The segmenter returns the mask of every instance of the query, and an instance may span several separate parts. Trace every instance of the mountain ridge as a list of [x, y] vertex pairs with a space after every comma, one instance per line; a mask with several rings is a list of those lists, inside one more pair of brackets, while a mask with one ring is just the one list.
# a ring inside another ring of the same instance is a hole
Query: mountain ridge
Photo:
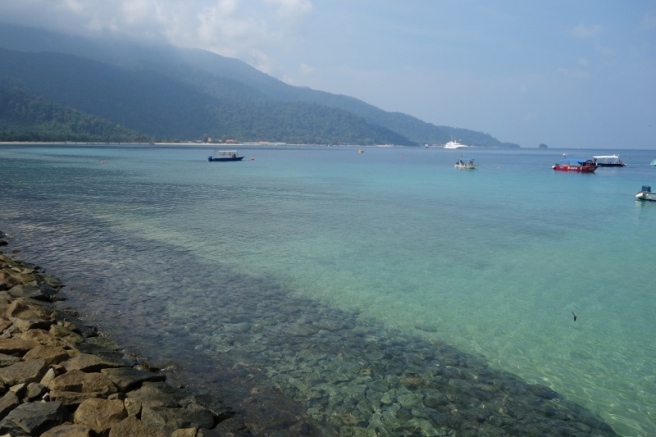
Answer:
[[[188, 49], [162, 45], [145, 46], [125, 41], [101, 41], [10, 25], [0, 27], [0, 45], [5, 64], [21, 58], [23, 71], [18, 73], [18, 66], [0, 68], [0, 74], [23, 81], [26, 87], [52, 101], [125, 126], [129, 129], [159, 138], [237, 137], [244, 140], [263, 140], [288, 142], [381, 144], [388, 143], [408, 145], [444, 143], [454, 137], [472, 146], [491, 147], [520, 147], [511, 143], [503, 143], [490, 135], [472, 130], [433, 125], [406, 114], [385, 111], [352, 97], [289, 85], [255, 69], [242, 61], [197, 49]], [[123, 85], [112, 89], [112, 100], [98, 92], [97, 87], [106, 87], [113, 82]], [[68, 61], [89, 74], [86, 78], [78, 72], [61, 67]], [[95, 106], [81, 97], [91, 94], [99, 98]], [[117, 112], [121, 104], [127, 111], [121, 119]], [[79, 83], [66, 82], [66, 76], [76, 76]], [[39, 80], [31, 70], [44, 70]], [[147, 123], [143, 114], [147, 114], [151, 121]], [[97, 106], [102, 101], [104, 109]]]

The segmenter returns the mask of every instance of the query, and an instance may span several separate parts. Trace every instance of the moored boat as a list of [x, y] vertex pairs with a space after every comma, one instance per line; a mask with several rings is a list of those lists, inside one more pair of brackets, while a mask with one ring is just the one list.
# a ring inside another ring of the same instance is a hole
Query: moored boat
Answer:
[[656, 159], [654, 160], [649, 164], [652, 166], [656, 166]]
[[621, 160], [617, 154], [612, 155], [593, 156], [593, 160], [598, 166], [605, 167], [623, 167], [627, 165]]
[[652, 193], [651, 191], [651, 187], [649, 186], [642, 186], [642, 188], [635, 196], [637, 200], [646, 201], [651, 201], [656, 202], [656, 193]]
[[444, 149], [454, 149], [467, 148], [468, 146], [461, 143], [459, 143], [455, 140], [451, 140], [444, 145]]
[[244, 156], [238, 156], [237, 151], [233, 150], [222, 150], [216, 149], [212, 155], [208, 157], [208, 162], [216, 162], [235, 161], [239, 161], [243, 160]]
[[475, 164], [473, 159], [469, 159], [461, 158], [455, 163], [455, 168], [458, 169], [476, 169], [477, 165], [478, 164]]
[[597, 164], [593, 161], [588, 159], [576, 158], [571, 158], [565, 157], [551, 167], [557, 171], [575, 172], [586, 173], [593, 173], [597, 168]]

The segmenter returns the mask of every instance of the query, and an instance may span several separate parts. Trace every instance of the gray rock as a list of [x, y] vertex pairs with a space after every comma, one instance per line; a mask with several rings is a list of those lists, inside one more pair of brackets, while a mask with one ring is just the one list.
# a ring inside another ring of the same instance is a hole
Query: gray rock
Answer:
[[85, 353], [81, 353], [71, 358], [61, 364], [67, 371], [78, 370], [86, 372], [99, 372], [104, 369], [121, 367], [125, 366], [125, 363], [121, 361], [109, 358], [105, 358], [95, 355]]
[[6, 385], [11, 386], [23, 382], [27, 383], [34, 382], [39, 382], [49, 369], [44, 359], [38, 359], [36, 360], [31, 360], [18, 362], [10, 366], [4, 368], [0, 368], [0, 381], [3, 381]]
[[129, 417], [112, 426], [109, 433], [109, 437], [169, 437], [169, 433], [157, 427], [154, 427], [144, 423], [133, 416], [129, 416]]
[[8, 290], [9, 294], [13, 297], [18, 298], [29, 298], [37, 300], [50, 302], [56, 294], [56, 290], [46, 284], [41, 287], [35, 285], [25, 284], [18, 284]]
[[8, 391], [0, 400], [0, 419], [5, 417], [10, 411], [20, 404], [20, 400], [13, 391]]
[[28, 384], [24, 397], [26, 401], [32, 401], [43, 396], [47, 392], [47, 388], [43, 385], [39, 383], [33, 382]]
[[210, 410], [196, 406], [191, 406], [187, 408], [146, 407], [143, 407], [141, 415], [141, 419], [144, 424], [162, 429], [165, 429], [171, 432], [177, 429], [194, 427], [211, 429], [214, 425], [215, 419], [214, 415]]
[[18, 357], [1, 353], [0, 354], [0, 367], [6, 367], [16, 363], [17, 362], [21, 361], [22, 360]]
[[162, 374], [148, 372], [126, 367], [121, 367], [117, 368], [108, 368], [101, 370], [101, 373], [109, 377], [112, 382], [122, 391], [128, 391], [139, 387], [143, 382], [152, 382], [165, 381], [166, 377]]
[[40, 437], [91, 437], [91, 429], [83, 425], [66, 423], [50, 429], [41, 435]]
[[141, 405], [153, 407], [178, 407], [179, 405], [170, 386], [163, 384], [145, 382], [140, 389], [128, 392], [127, 397], [128, 399], [141, 402]]
[[36, 403], [25, 403], [20, 405], [10, 412], [0, 423], [0, 433], [8, 433], [14, 435], [20, 435], [25, 432], [28, 435], [38, 435], [51, 428], [60, 424], [64, 423], [67, 413], [66, 409], [61, 402], [40, 402]]

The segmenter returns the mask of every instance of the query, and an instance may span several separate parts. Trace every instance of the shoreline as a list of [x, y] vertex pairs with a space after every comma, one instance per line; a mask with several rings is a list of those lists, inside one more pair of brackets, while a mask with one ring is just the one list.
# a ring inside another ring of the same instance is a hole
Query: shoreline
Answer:
[[65, 307], [66, 295], [61, 291], [64, 286], [59, 279], [46, 273], [41, 267], [19, 259], [17, 249], [11, 250], [5, 234], [0, 232], [0, 435], [59, 437], [63, 436], [156, 437], [185, 437], [252, 436], [242, 416], [229, 407], [215, 411], [203, 405], [183, 386], [172, 386], [166, 375], [143, 360], [140, 364], [132, 357], [125, 356], [113, 341], [103, 336], [95, 326], [88, 326], [78, 318], [77, 310]]

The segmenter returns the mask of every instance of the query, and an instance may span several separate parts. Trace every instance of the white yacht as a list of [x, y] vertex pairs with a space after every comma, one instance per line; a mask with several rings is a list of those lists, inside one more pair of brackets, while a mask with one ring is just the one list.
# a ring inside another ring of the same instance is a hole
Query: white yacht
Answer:
[[457, 142], [456, 140], [452, 140], [448, 142], [447, 142], [444, 147], [446, 149], [454, 149], [467, 148], [468, 146]]

